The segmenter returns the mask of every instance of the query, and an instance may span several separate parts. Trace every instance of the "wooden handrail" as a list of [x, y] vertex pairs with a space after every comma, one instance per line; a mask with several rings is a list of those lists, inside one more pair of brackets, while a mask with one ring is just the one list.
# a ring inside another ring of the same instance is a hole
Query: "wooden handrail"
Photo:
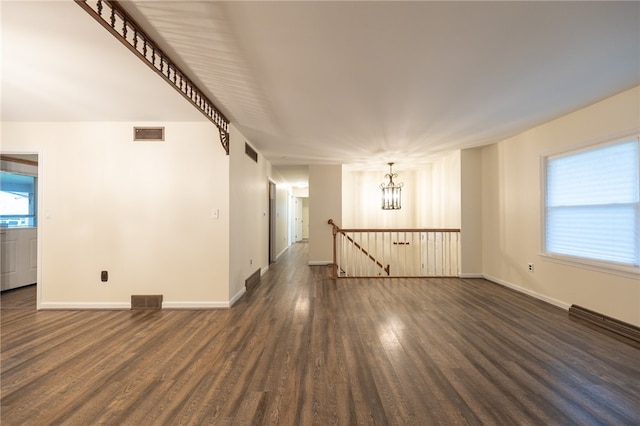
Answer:
[[228, 156], [230, 136], [229, 129], [230, 122], [208, 97], [187, 75], [159, 46], [124, 9], [117, 0], [92, 0], [90, 5], [87, 0], [74, 0], [81, 7], [133, 53], [176, 90], [218, 128], [220, 136], [220, 143]]
[[[431, 232], [460, 232], [460, 228], [349, 228], [351, 229], [343, 228], [339, 228], [341, 232], [393, 232], [424, 232], [422, 233]], [[330, 219], [328, 223], [333, 225], [333, 221]]]
[[332, 219], [329, 219], [328, 223], [332, 226], [333, 248], [333, 255], [332, 278], [335, 278], [334, 279], [338, 277], [338, 273], [337, 268], [338, 268], [337, 261], [337, 253], [336, 240], [336, 236], [339, 230], [339, 227], [334, 223]]
[[460, 228], [341, 228], [334, 224], [333, 219], [329, 219], [327, 223], [336, 227], [342, 232], [407, 232], [460, 232]]
[[[453, 277], [460, 275], [460, 236], [461, 232], [459, 228], [398, 228], [394, 229], [352, 228], [341, 228], [330, 218], [327, 223], [332, 226], [333, 242], [333, 278], [352, 277], [429, 277]], [[378, 269], [370, 270], [368, 261], [361, 254], [365, 255], [387, 274], [380, 273]], [[339, 235], [343, 239], [339, 242], [336, 237]], [[373, 234], [373, 244], [370, 242]]]

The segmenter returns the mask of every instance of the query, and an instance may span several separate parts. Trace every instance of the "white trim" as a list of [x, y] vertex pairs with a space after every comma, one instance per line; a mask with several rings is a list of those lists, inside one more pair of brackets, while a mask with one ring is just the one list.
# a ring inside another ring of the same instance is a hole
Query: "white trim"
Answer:
[[42, 265], [44, 265], [43, 258], [43, 243], [44, 239], [43, 232], [43, 220], [46, 218], [44, 213], [46, 206], [44, 203], [44, 184], [43, 180], [44, 174], [44, 160], [45, 156], [43, 155], [44, 149], [38, 150], [38, 170], [37, 189], [38, 193], [37, 208], [37, 261], [36, 305], [36, 310], [42, 309], [42, 296], [43, 280]]
[[130, 302], [86, 302], [82, 303], [64, 302], [42, 302], [38, 308], [40, 310], [126, 310], [132, 309]]
[[619, 264], [604, 262], [582, 258], [545, 253], [541, 253], [538, 255], [545, 260], [550, 262], [589, 270], [604, 273], [617, 275], [629, 278], [640, 279], [640, 268], [632, 266], [628, 266]]
[[242, 286], [240, 291], [230, 299], [229, 303], [229, 307], [233, 306], [246, 292], [246, 287], [244, 286]]
[[290, 246], [288, 246], [284, 248], [280, 253], [276, 255], [276, 261], [286, 252], [289, 247]]
[[333, 263], [332, 261], [308, 261], [308, 266], [325, 266], [329, 265]]
[[[37, 226], [36, 237], [37, 241], [36, 256], [37, 269], [36, 290], [36, 310], [45, 309], [59, 309], [57, 308], [47, 308], [41, 306], [43, 277], [41, 265], [43, 265], [43, 225], [45, 217], [44, 192], [44, 186], [42, 177], [44, 176], [44, 150], [43, 146], [30, 149], [22, 150], [6, 150], [0, 149], [0, 154], [11, 155], [20, 155], [25, 154], [38, 156], [37, 175]], [[58, 308], [61, 309], [75, 309], [73, 308]]]
[[571, 304], [561, 301], [539, 293], [524, 288], [514, 284], [486, 274], [482, 274], [484, 278], [495, 283], [512, 289], [548, 303], [559, 307], [568, 311], [571, 305]]
[[269, 265], [266, 266], [262, 268], [261, 269], [261, 276], [263, 276], [269, 269]]
[[[41, 310], [131, 310], [131, 306], [130, 302], [91, 302], [81, 303], [59, 302], [43, 302], [38, 309]], [[163, 309], [191, 309], [195, 310], [202, 309], [227, 309], [241, 297], [246, 290], [244, 288], [229, 302], [206, 302], [202, 301], [194, 302], [187, 301], [181, 302], [171, 302], [163, 301], [162, 306]]]
[[163, 309], [185, 309], [189, 310], [212, 309], [227, 309], [231, 306], [229, 302], [206, 302], [202, 301], [192, 302], [187, 301], [181, 302], [171, 302], [163, 301], [162, 306]]
[[460, 276], [460, 278], [467, 279], [471, 279], [484, 278], [484, 275], [481, 273], [461, 273]]

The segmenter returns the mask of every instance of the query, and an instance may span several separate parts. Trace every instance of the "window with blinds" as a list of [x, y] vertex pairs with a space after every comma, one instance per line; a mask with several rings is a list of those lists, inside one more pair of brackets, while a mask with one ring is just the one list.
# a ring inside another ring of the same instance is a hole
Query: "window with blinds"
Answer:
[[613, 263], [637, 268], [640, 264], [640, 145], [638, 137], [617, 143], [602, 145], [589, 149], [546, 158], [545, 219], [545, 253]]

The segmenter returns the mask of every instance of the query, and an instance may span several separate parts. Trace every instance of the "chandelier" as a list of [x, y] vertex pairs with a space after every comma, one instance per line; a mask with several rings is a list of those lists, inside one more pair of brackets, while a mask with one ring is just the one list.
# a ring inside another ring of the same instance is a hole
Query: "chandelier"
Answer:
[[379, 186], [382, 191], [382, 210], [396, 210], [401, 208], [401, 189], [404, 184], [402, 183], [396, 183], [392, 180], [398, 176], [398, 175], [392, 171], [393, 162], [388, 163], [390, 169], [389, 173], [384, 176], [389, 179], [388, 183], [383, 183]]

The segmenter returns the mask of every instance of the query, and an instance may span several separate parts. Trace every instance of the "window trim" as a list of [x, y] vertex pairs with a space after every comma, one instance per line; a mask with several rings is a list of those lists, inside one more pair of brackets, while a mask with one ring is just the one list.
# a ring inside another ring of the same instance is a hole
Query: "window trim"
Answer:
[[[540, 199], [541, 213], [540, 217], [541, 219], [540, 237], [541, 247], [539, 256], [545, 260], [551, 262], [600, 272], [613, 274], [636, 279], [640, 276], [640, 265], [634, 265], [610, 261], [585, 258], [563, 254], [553, 253], [546, 251], [547, 227], [547, 180], [548, 160], [554, 158], [575, 154], [620, 143], [634, 139], [640, 145], [640, 128], [630, 132], [626, 132], [620, 135], [574, 146], [563, 150], [544, 154], [540, 156], [541, 176], [541, 195]], [[640, 166], [640, 157], [638, 160]]]
[[640, 268], [623, 264], [611, 262], [593, 260], [589, 259], [557, 254], [547, 253], [543, 251], [539, 255], [540, 257], [549, 262], [600, 272], [613, 274], [636, 279], [640, 278]]

